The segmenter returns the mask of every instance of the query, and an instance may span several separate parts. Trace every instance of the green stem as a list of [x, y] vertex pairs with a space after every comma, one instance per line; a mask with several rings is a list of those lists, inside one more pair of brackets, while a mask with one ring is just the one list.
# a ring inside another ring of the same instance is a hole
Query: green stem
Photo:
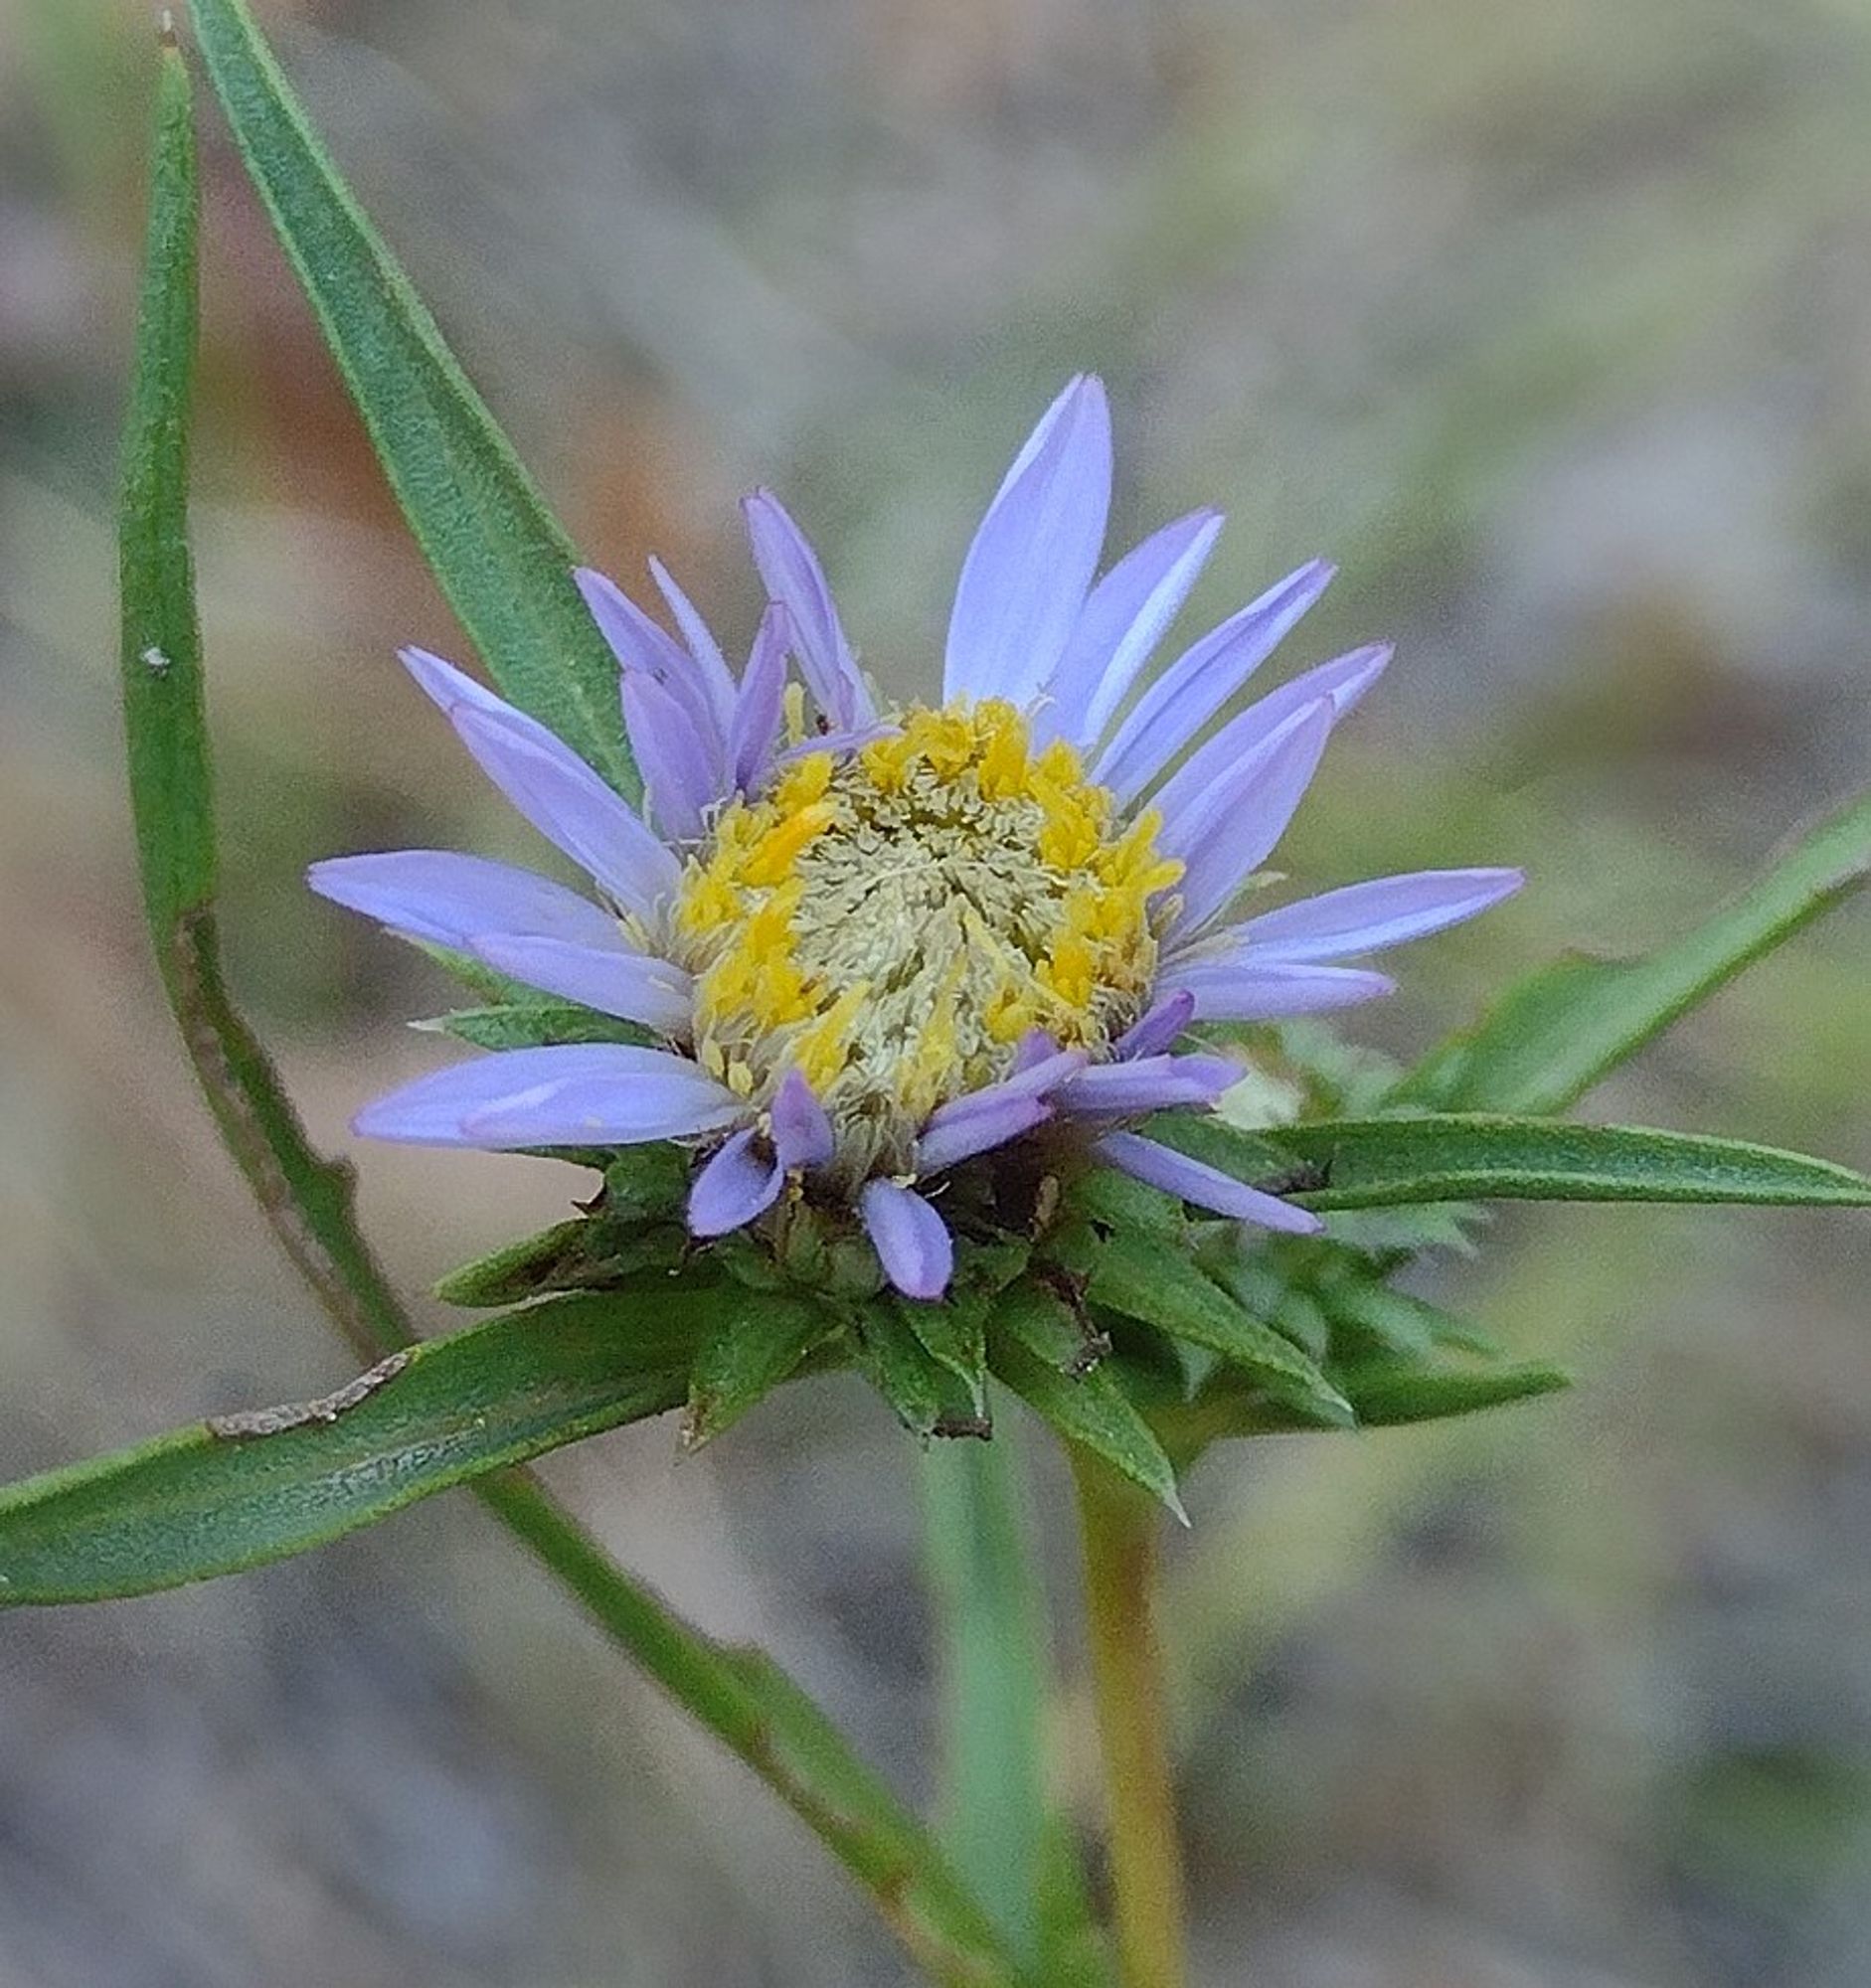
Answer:
[[1183, 1988], [1183, 1889], [1156, 1619], [1160, 1513], [1154, 1502], [1090, 1453], [1075, 1448], [1072, 1457], [1079, 1497], [1089, 1639], [1103, 1756], [1114, 1927], [1122, 1988]]
[[1047, 1667], [1046, 1626], [1024, 1490], [1023, 1458], [1016, 1418], [996, 1412], [993, 1441], [937, 1441], [923, 1456], [921, 1474], [926, 1564], [933, 1599], [942, 1697], [941, 1839], [956, 1869], [1006, 1937], [1030, 1957], [1038, 1940], [1040, 1872], [1047, 1830], [1043, 1739]]

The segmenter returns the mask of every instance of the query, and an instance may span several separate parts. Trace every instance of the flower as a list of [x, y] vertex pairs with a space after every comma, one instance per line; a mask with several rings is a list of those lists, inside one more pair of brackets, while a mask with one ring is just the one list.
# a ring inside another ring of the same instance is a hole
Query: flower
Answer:
[[508, 800], [594, 880], [601, 905], [525, 871], [466, 855], [407, 850], [314, 864], [312, 888], [408, 936], [459, 950], [526, 985], [643, 1027], [656, 1044], [589, 1043], [504, 1050], [425, 1077], [366, 1107], [355, 1129], [378, 1139], [496, 1150], [693, 1140], [703, 1153], [689, 1193], [689, 1229], [707, 1239], [756, 1223], [788, 1193], [854, 1207], [891, 1282], [909, 1297], [939, 1297], [952, 1274], [953, 1244], [933, 1189], [954, 1168], [1045, 1125], [1077, 1129], [1092, 1156], [1195, 1205], [1276, 1230], [1311, 1231], [1316, 1218], [1128, 1129], [1132, 1119], [1169, 1106], [1208, 1109], [1243, 1073], [1232, 1058], [1175, 1048], [1192, 1022], [1255, 1021], [1336, 1008], [1390, 991], [1385, 976], [1340, 962], [1478, 913], [1520, 885], [1517, 871], [1475, 869], [1393, 876], [1224, 921], [1297, 808], [1333, 728], [1385, 669], [1389, 648], [1364, 647], [1298, 675], [1188, 749], [1324, 589], [1333, 569], [1309, 562], [1196, 642], [1133, 699], [1133, 688], [1208, 558], [1222, 519], [1200, 510], [1157, 531], [1097, 580], [1112, 477], [1109, 414], [1101, 383], [1080, 376], [1061, 393], [1015, 458], [966, 553], [949, 621], [941, 707], [881, 711], [858, 667], [816, 555], [777, 499], [763, 490], [744, 509], [769, 603], [738, 679], [699, 612], [657, 561], [650, 564], [679, 640], [595, 572], [576, 579], [620, 667], [623, 718], [646, 791], [641, 814], [549, 732], [437, 657], [410, 648], [402, 659]]

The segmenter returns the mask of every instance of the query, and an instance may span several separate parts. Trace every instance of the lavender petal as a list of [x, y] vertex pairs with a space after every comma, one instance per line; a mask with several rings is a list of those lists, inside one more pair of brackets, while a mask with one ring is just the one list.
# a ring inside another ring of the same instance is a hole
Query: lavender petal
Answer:
[[1103, 1161], [1149, 1185], [1199, 1207], [1271, 1229], [1297, 1234], [1316, 1234], [1323, 1226], [1315, 1215], [1240, 1182], [1228, 1174], [1139, 1135], [1121, 1131], [1105, 1134], [1093, 1144], [1093, 1152]]
[[1194, 994], [1175, 988], [1156, 1001], [1133, 1026], [1116, 1040], [1112, 1047], [1114, 1056], [1121, 1060], [1152, 1057], [1170, 1050], [1195, 1017], [1196, 1003]]
[[1330, 1011], [1393, 993], [1396, 983], [1381, 973], [1341, 967], [1262, 962], [1250, 947], [1245, 953], [1185, 956], [1163, 967], [1158, 984], [1175, 987], [1191, 1002], [1195, 1019], [1205, 1021], [1261, 1021]]
[[1123, 800], [1141, 792], [1241, 687], [1321, 594], [1336, 569], [1317, 559], [1294, 572], [1193, 645], [1147, 689], [1097, 762], [1094, 776]]
[[696, 660], [607, 577], [590, 568], [577, 569], [573, 576], [588, 608], [619, 664], [624, 679], [646, 676], [658, 682], [684, 706], [697, 730], [719, 755], [723, 738], [703, 670]]
[[643, 780], [645, 804], [665, 836], [676, 842], [698, 842], [705, 831], [707, 810], [724, 797], [720, 754], [710, 749], [685, 707], [657, 679], [635, 672], [624, 672], [621, 684], [622, 709], [631, 748]]
[[771, 493], [763, 489], [745, 500], [743, 507], [756, 565], [771, 598], [786, 607], [794, 629], [801, 672], [821, 714], [837, 729], [850, 730], [874, 721], [875, 711], [844, 632], [828, 582], [814, 551], [794, 521]]
[[619, 937], [603, 947], [520, 934], [484, 934], [470, 941], [468, 949], [488, 965], [530, 987], [582, 1004], [604, 1014], [638, 1023], [667, 1035], [686, 1035], [693, 1021], [693, 989], [689, 974], [667, 961], [626, 948]]
[[952, 1117], [938, 1125], [933, 1119], [916, 1144], [915, 1160], [919, 1172], [935, 1173], [1008, 1142], [1052, 1116], [1052, 1105], [1043, 1097], [1026, 1094], [1001, 1094], [970, 1112]]
[[418, 850], [364, 854], [323, 860], [310, 866], [306, 879], [312, 891], [410, 937], [459, 949], [485, 933], [524, 934], [599, 946], [619, 941], [616, 921], [601, 909], [556, 883], [511, 865], [453, 852]]
[[515, 716], [461, 704], [450, 715], [458, 736], [497, 787], [535, 827], [590, 874], [620, 907], [644, 918], [654, 917], [659, 905], [673, 898], [681, 875], [676, 858], [617, 794], [549, 733]]
[[1089, 751], [1095, 746], [1185, 599], [1207, 560], [1224, 521], [1219, 513], [1202, 509], [1168, 525], [1138, 545], [1095, 583], [1032, 717], [1035, 740], [1042, 744], [1061, 737]]
[[1158, 844], [1165, 854], [1183, 859], [1186, 870], [1176, 888], [1181, 904], [1169, 933], [1195, 933], [1232, 900], [1276, 845], [1307, 789], [1330, 735], [1334, 715], [1328, 698], [1299, 710], [1236, 763], [1222, 772], [1171, 821], [1167, 816]]
[[777, 1197], [784, 1182], [784, 1171], [776, 1160], [765, 1160], [753, 1150], [755, 1131], [749, 1127], [732, 1135], [706, 1162], [693, 1180], [687, 1210], [687, 1225], [692, 1235], [704, 1239], [719, 1237], [744, 1227], [765, 1211]]
[[780, 730], [788, 651], [794, 639], [789, 615], [781, 603], [770, 603], [760, 622], [741, 683], [728, 737], [729, 775], [737, 790], [751, 795], [760, 788], [772, 764], [774, 745]]
[[835, 1153], [835, 1133], [830, 1119], [803, 1075], [795, 1069], [787, 1072], [777, 1087], [770, 1108], [772, 1139], [781, 1164], [790, 1172], [827, 1165]]
[[736, 705], [736, 684], [724, 654], [706, 620], [660, 561], [652, 555], [648, 562], [650, 573], [681, 633], [709, 701], [718, 735], [726, 738]]
[[1102, 547], [1110, 495], [1111, 443], [1108, 407], [1101, 381], [1082, 375], [1069, 384], [1037, 425], [990, 503], [963, 562], [949, 623], [942, 692], [946, 701], [1000, 697], [1024, 706], [1055, 669], [1086, 599]]
[[1519, 870], [1493, 868], [1421, 872], [1367, 881], [1284, 906], [1247, 921], [1238, 931], [1251, 946], [1262, 961], [1310, 962], [1375, 951], [1419, 937], [1480, 913], [1521, 888], [1525, 877]]
[[1074, 1115], [1122, 1115], [1182, 1105], [1208, 1106], [1245, 1075], [1241, 1066], [1229, 1058], [1206, 1055], [1159, 1055], [1127, 1062], [1094, 1066], [1069, 1078], [1052, 1093], [1060, 1109]]
[[609, 1044], [548, 1047], [495, 1053], [429, 1074], [375, 1101], [358, 1114], [353, 1127], [360, 1135], [400, 1143], [500, 1150], [537, 1146], [638, 1143], [720, 1130], [746, 1117], [746, 1104], [687, 1059], [659, 1050]]
[[927, 1199], [891, 1180], [879, 1177], [868, 1181], [859, 1195], [859, 1213], [892, 1286], [911, 1298], [936, 1299], [945, 1290], [953, 1269], [953, 1243], [942, 1218]]

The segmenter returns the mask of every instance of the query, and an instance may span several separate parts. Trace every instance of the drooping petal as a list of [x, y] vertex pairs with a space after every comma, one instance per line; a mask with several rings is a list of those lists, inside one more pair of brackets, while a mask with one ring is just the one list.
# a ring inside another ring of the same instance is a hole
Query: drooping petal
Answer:
[[488, 965], [526, 985], [664, 1033], [686, 1035], [693, 1020], [693, 989], [689, 974], [667, 961], [627, 948], [613, 929], [613, 943], [602, 947], [538, 936], [485, 934], [470, 940], [468, 949]]
[[736, 685], [725, 656], [708, 623], [658, 558], [650, 556], [648, 567], [688, 649], [709, 700], [719, 736], [727, 737], [736, 705]]
[[1176, 1106], [1208, 1106], [1245, 1075], [1241, 1065], [1228, 1058], [1209, 1055], [1160, 1055], [1127, 1062], [1094, 1066], [1068, 1078], [1053, 1094], [1059, 1108], [1075, 1115], [1123, 1115]]
[[511, 865], [453, 852], [416, 850], [365, 854], [324, 860], [309, 867], [306, 881], [316, 893], [410, 937], [460, 949], [482, 934], [497, 933], [548, 936], [580, 944], [604, 945], [618, 940], [617, 922], [601, 909], [556, 883]]
[[1278, 841], [1315, 772], [1332, 728], [1333, 714], [1329, 699], [1322, 699], [1299, 710], [1236, 763], [1223, 771], [1170, 820], [1167, 816], [1158, 844], [1165, 854], [1183, 859], [1185, 871], [1176, 889], [1182, 903], [1170, 934], [1196, 932], [1233, 899]]
[[945, 1290], [953, 1269], [953, 1243], [941, 1215], [922, 1195], [880, 1176], [867, 1182], [859, 1196], [859, 1213], [891, 1284], [904, 1295], [915, 1298], [936, 1299]]
[[711, 750], [684, 705], [659, 681], [642, 673], [624, 672], [621, 684], [622, 709], [632, 751], [643, 780], [646, 806], [666, 836], [680, 842], [697, 842], [705, 831], [707, 809], [724, 797], [720, 754]]
[[1491, 868], [1420, 872], [1367, 881], [1284, 906], [1247, 921], [1237, 930], [1261, 961], [1300, 962], [1326, 960], [1379, 950], [1438, 930], [1479, 913], [1520, 889], [1525, 874], [1513, 869]]
[[728, 737], [729, 773], [736, 788], [750, 794], [758, 789], [769, 768], [780, 728], [788, 651], [793, 639], [790, 617], [782, 604], [770, 602], [760, 623], [742, 679]]
[[1267, 1228], [1297, 1234], [1315, 1233], [1323, 1226], [1315, 1215], [1238, 1181], [1230, 1175], [1137, 1134], [1119, 1131], [1104, 1134], [1091, 1149], [1100, 1159], [1143, 1182], [1194, 1205]]
[[1141, 792], [1248, 680], [1325, 589], [1336, 569], [1317, 559], [1295, 571], [1191, 647], [1147, 689], [1097, 762], [1093, 776], [1124, 801]]
[[823, 570], [807, 539], [774, 495], [763, 489], [744, 500], [743, 507], [756, 564], [770, 597], [786, 607], [793, 627], [802, 675], [818, 709], [834, 728], [849, 730], [873, 721], [876, 713], [846, 637]]
[[804, 1076], [796, 1068], [787, 1072], [777, 1087], [770, 1108], [772, 1139], [781, 1165], [790, 1172], [827, 1165], [835, 1151], [835, 1133], [830, 1119]]
[[685, 707], [698, 733], [709, 741], [716, 753], [722, 749], [722, 735], [703, 669], [691, 655], [608, 578], [589, 568], [575, 570], [574, 580], [626, 678], [645, 675], [658, 682]]
[[692, 1235], [704, 1239], [719, 1237], [748, 1225], [774, 1202], [783, 1184], [784, 1171], [776, 1159], [765, 1159], [754, 1149], [755, 1131], [751, 1127], [733, 1134], [709, 1159], [694, 1178], [688, 1203], [687, 1224]]
[[935, 1173], [1012, 1140], [1052, 1116], [1052, 1106], [1043, 1096], [1001, 1093], [966, 1114], [957, 1115], [938, 1125], [933, 1121], [918, 1140], [915, 1155], [918, 1172]]
[[1040, 745], [1060, 737], [1089, 751], [1097, 743], [1198, 578], [1224, 522], [1219, 513], [1201, 509], [1165, 527], [1138, 545], [1095, 584], [1075, 624], [1064, 651], [1033, 712], [1033, 735]]
[[1085, 1067], [1089, 1059], [1082, 1049], [1059, 1051], [1041, 1031], [1032, 1032], [1045, 1052], [1023, 1060], [1017, 1055], [1010, 1075], [999, 1081], [965, 1093], [937, 1107], [927, 1122], [925, 1131], [940, 1128], [1011, 1097], [1042, 1097]]
[[948, 628], [943, 681], [944, 701], [1002, 697], [1024, 706], [1055, 668], [1083, 606], [1102, 550], [1110, 494], [1111, 444], [1108, 407], [1101, 381], [1083, 375], [1069, 384], [1028, 438], [984, 516], [963, 562]]
[[1231, 766], [1235, 765], [1301, 708], [1329, 698], [1335, 722], [1349, 713], [1382, 674], [1393, 653], [1389, 645], [1371, 645], [1323, 663], [1262, 697], [1221, 728], [1213, 738], [1200, 746], [1154, 796], [1153, 803], [1169, 823]]
[[619, 907], [647, 918], [675, 894], [681, 873], [675, 857], [620, 797], [551, 735], [512, 714], [498, 713], [463, 704], [449, 714], [456, 731], [477, 762], [524, 817], [592, 876]]
[[532, 1048], [491, 1054], [429, 1074], [369, 1104], [353, 1122], [358, 1134], [399, 1143], [503, 1150], [540, 1146], [624, 1144], [682, 1137], [728, 1127], [746, 1116], [747, 1104], [685, 1058], [648, 1048], [608, 1044]]
[[1131, 1028], [1118, 1037], [1112, 1047], [1114, 1056], [1121, 1060], [1152, 1057], [1168, 1051], [1187, 1029], [1196, 1012], [1195, 996], [1177, 987], [1163, 994]]
[[1334, 1010], [1392, 993], [1396, 985], [1388, 976], [1368, 970], [1278, 962], [1262, 964], [1250, 947], [1246, 953], [1185, 955], [1163, 967], [1158, 984], [1177, 988], [1192, 1004], [1194, 1018], [1203, 1021], [1261, 1021]]

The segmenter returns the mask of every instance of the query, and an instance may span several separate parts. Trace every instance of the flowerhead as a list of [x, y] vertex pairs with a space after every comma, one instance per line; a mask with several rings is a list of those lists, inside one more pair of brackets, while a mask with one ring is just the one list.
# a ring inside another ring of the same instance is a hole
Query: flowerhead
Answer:
[[1222, 520], [1203, 510], [1163, 527], [1098, 577], [1111, 485], [1110, 419], [1101, 383], [1081, 376], [1062, 392], [1016, 456], [967, 550], [948, 626], [941, 707], [881, 707], [856, 661], [816, 554], [776, 498], [762, 491], [745, 505], [754, 558], [770, 599], [743, 670], [734, 671], [701, 614], [658, 563], [650, 568], [676, 636], [595, 572], [576, 578], [619, 664], [623, 718], [645, 789], [639, 812], [548, 731], [439, 658], [412, 648], [404, 662], [507, 799], [593, 880], [595, 898], [481, 857], [423, 850], [337, 858], [312, 867], [313, 888], [408, 936], [452, 948], [526, 985], [638, 1027], [644, 1041], [559, 1044], [492, 1053], [420, 1078], [365, 1108], [356, 1129], [384, 1140], [501, 1150], [685, 1141], [696, 1153], [687, 1221], [701, 1239], [760, 1224], [798, 1199], [853, 1212], [899, 1291], [938, 1297], [953, 1269], [944, 1191], [971, 1165], [1023, 1139], [1064, 1145], [1206, 1209], [1276, 1230], [1308, 1231], [1316, 1219], [1131, 1129], [1156, 1110], [1210, 1110], [1242, 1067], [1184, 1039], [1193, 1023], [1266, 1020], [1340, 1007], [1390, 991], [1386, 977], [1345, 961], [1472, 915], [1518, 887], [1519, 873], [1496, 869], [1418, 873], [1356, 885], [1240, 917], [1234, 911], [1297, 808], [1332, 731], [1386, 667], [1388, 648], [1360, 648], [1305, 672], [1212, 727], [1332, 577], [1322, 561], [1302, 567], [1203, 636], [1145, 684], [1146, 668], [1208, 558]]

